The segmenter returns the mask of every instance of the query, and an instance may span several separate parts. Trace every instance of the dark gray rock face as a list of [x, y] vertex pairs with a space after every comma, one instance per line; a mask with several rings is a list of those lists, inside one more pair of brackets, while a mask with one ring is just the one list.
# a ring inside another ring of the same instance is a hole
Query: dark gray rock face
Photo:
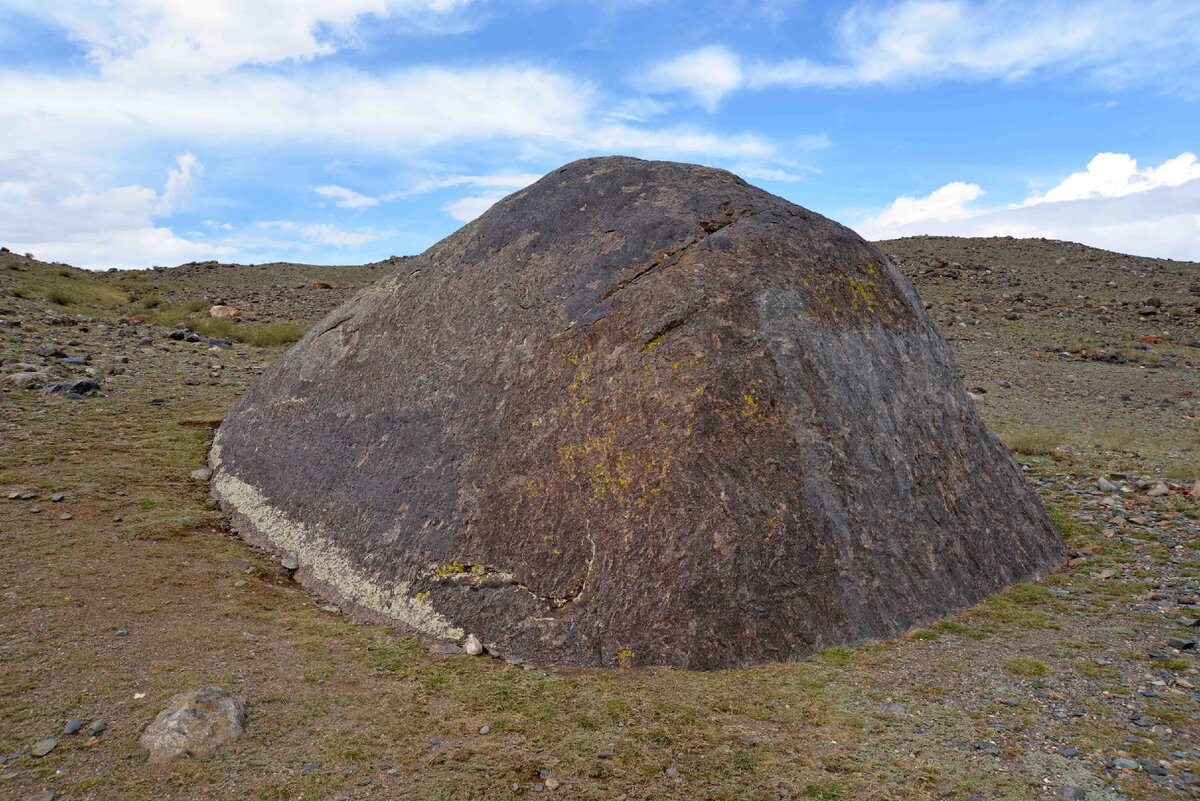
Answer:
[[798, 658], [824, 647], [892, 636], [968, 606], [1013, 582], [1037, 578], [1063, 561], [1066, 548], [1019, 468], [982, 422], [959, 382], [950, 352], [899, 269], [852, 231], [717, 169], [606, 157], [568, 164], [489, 210], [326, 318], [247, 390], [221, 427], [213, 449], [214, 488], [244, 536], [297, 558], [297, 580], [405, 626], [443, 639], [475, 634], [495, 653], [573, 665], [660, 664], [707, 668]]

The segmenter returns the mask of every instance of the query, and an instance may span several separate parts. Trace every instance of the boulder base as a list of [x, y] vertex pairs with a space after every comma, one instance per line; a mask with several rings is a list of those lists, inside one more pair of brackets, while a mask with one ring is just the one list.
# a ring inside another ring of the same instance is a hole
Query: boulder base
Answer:
[[1039, 577], [1063, 561], [1065, 546], [1016, 463], [983, 423], [960, 384], [948, 346], [925, 313], [911, 285], [885, 256], [848, 229], [717, 169], [615, 157], [574, 162], [510, 197], [325, 318], [244, 394], [221, 427], [211, 456], [215, 489], [245, 537], [297, 557], [297, 578], [337, 599], [428, 635], [456, 639], [475, 632], [492, 653], [567, 665], [663, 664], [708, 668], [799, 658], [824, 647], [895, 635], [971, 605], [1007, 584]]

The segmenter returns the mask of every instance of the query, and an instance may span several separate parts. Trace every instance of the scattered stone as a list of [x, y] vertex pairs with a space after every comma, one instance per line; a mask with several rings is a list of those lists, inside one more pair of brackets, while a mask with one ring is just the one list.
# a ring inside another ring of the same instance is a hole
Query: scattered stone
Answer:
[[64, 734], [71, 735], [78, 733], [82, 728], [82, 721], [79, 719], [69, 719], [66, 723], [64, 729]]
[[1075, 786], [1066, 785], [1058, 788], [1056, 792], [1056, 798], [1059, 801], [1083, 801], [1087, 798], [1084, 790]]
[[476, 635], [470, 634], [466, 639], [463, 646], [463, 650], [468, 654], [474, 656], [478, 656], [482, 654], [484, 650], [483, 644]]
[[56, 493], [51, 496], [51, 501], [56, 503], [61, 502], [66, 498], [65, 494], [61, 493]]
[[1120, 486], [1110, 481], [1104, 477], [1100, 477], [1097, 483], [1098, 488], [1103, 492], [1114, 493], [1120, 492]]
[[479, 735], [486, 735], [490, 734], [491, 730], [490, 726], [484, 724], [479, 730]]
[[145, 731], [140, 740], [142, 746], [150, 751], [149, 762], [160, 763], [182, 756], [209, 757], [220, 747], [236, 741], [244, 732], [245, 704], [243, 700], [220, 688], [205, 686], [198, 689], [175, 695], [167, 708], [163, 710]]
[[55, 801], [56, 795], [54, 791], [48, 789], [44, 789], [26, 797], [25, 801]]
[[1140, 767], [1139, 763], [1133, 759], [1125, 758], [1117, 758], [1113, 760], [1113, 767], [1117, 769], [1131, 771], [1138, 771]]
[[35, 742], [31, 749], [32, 756], [39, 758], [43, 757], [50, 753], [57, 745], [57, 740], [53, 738], [46, 738]]
[[1175, 636], [1171, 636], [1168, 640], [1169, 645], [1174, 648], [1181, 651], [1190, 649], [1196, 646], [1196, 641], [1191, 639]]
[[58, 394], [70, 396], [82, 396], [99, 391], [100, 385], [95, 379], [87, 378], [78, 380], [64, 381], [55, 383], [46, 390], [47, 394]]
[[1064, 746], [1059, 749], [1060, 755], [1066, 758], [1073, 758], [1079, 755], [1078, 749], [1070, 746]]
[[212, 476], [212, 470], [207, 468], [202, 468], [191, 471], [190, 476], [191, 480], [196, 481], [208, 481]]
[[240, 310], [234, 307], [222, 305], [215, 305], [210, 308], [210, 316], [214, 318], [223, 319], [231, 319], [240, 316]]
[[98, 736], [106, 730], [108, 726], [107, 720], [101, 719], [97, 719], [88, 726], [86, 733], [90, 736], [94, 737]]
[[127, 637], [130, 633], [128, 629], [119, 629], [116, 633], [116, 637]]

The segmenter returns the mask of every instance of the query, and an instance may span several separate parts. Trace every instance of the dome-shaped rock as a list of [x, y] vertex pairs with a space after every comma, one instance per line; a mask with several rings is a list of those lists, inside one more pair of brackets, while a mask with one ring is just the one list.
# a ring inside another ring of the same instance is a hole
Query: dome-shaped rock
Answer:
[[429, 635], [458, 639], [471, 632], [500, 654], [574, 665], [663, 664], [707, 668], [797, 658], [827, 646], [890, 636], [966, 607], [1010, 583], [1039, 577], [1064, 559], [1064, 544], [1013, 459], [983, 423], [960, 384], [948, 346], [927, 317], [911, 285], [885, 256], [850, 230], [717, 169], [616, 157], [571, 162], [497, 205], [328, 316], [247, 390], [221, 427], [212, 454], [215, 488], [244, 537], [297, 557], [298, 579], [337, 599]]

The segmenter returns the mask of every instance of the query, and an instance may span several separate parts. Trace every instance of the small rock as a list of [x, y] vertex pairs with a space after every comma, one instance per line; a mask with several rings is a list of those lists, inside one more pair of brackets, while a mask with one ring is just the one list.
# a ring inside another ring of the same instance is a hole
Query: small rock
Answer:
[[66, 498], [65, 494], [61, 493], [56, 493], [51, 496], [51, 501], [56, 503], [61, 502]]
[[87, 729], [87, 734], [91, 736], [96, 737], [107, 729], [108, 725], [107, 721], [103, 719], [97, 719], [90, 724]]
[[283, 569], [290, 571], [294, 571], [298, 569], [299, 565], [298, 557], [291, 554], [286, 554], [281, 560], [280, 564]]
[[204, 758], [212, 755], [219, 747], [234, 742], [243, 734], [245, 721], [245, 704], [243, 700], [225, 690], [205, 685], [195, 690], [175, 695], [167, 708], [163, 710], [144, 732], [140, 740], [142, 747], [150, 750], [150, 763], [162, 763], [177, 757], [187, 756]]
[[1181, 650], [1187, 650], [1195, 647], [1197, 641], [1181, 637], [1173, 636], [1168, 638], [1168, 643], [1174, 648]]
[[482, 643], [477, 636], [473, 634], [469, 634], [463, 644], [463, 648], [466, 653], [473, 656], [477, 656], [482, 654], [484, 649]]
[[614, 755], [614, 751], [610, 750], [602, 750], [596, 754], [596, 758], [601, 759], [611, 759]]
[[55, 792], [51, 790], [44, 789], [26, 797], [25, 801], [54, 801], [56, 797]]
[[45, 756], [51, 752], [57, 745], [57, 740], [53, 738], [48, 738], [37, 741], [32, 747], [31, 752], [32, 756], [40, 758]]
[[1097, 486], [1101, 491], [1111, 493], [1116, 493], [1120, 491], [1120, 487], [1102, 476], [1098, 479]]
[[896, 703], [880, 705], [877, 710], [880, 715], [897, 717], [905, 715], [907, 711], [905, 705]]
[[1137, 771], [1141, 768], [1138, 762], [1132, 759], [1124, 758], [1118, 758], [1113, 760], [1113, 767], [1120, 770]]
[[302, 774], [307, 775], [311, 774], [320, 770], [321, 765], [317, 763], [310, 763], [302, 766]]
[[207, 468], [202, 468], [191, 471], [190, 478], [195, 481], [206, 481], [212, 478], [212, 470]]
[[126, 637], [130, 633], [128, 629], [120, 629], [116, 631], [116, 637]]
[[491, 730], [490, 726], [484, 724], [479, 730], [479, 735], [485, 735], [490, 734]]
[[79, 719], [69, 719], [66, 723], [64, 729], [64, 734], [71, 735], [78, 733], [82, 728], [82, 721]]
[[67, 521], [73, 519], [73, 515], [69, 513], [64, 513], [59, 516], [60, 521]]
[[1002, 698], [998, 700], [1000, 704], [1010, 707], [1016, 707], [1020, 706], [1020, 699], [1016, 698]]
[[1067, 785], [1058, 788], [1056, 792], [1056, 798], [1059, 801], [1084, 801], [1086, 794], [1081, 788], [1074, 786]]

